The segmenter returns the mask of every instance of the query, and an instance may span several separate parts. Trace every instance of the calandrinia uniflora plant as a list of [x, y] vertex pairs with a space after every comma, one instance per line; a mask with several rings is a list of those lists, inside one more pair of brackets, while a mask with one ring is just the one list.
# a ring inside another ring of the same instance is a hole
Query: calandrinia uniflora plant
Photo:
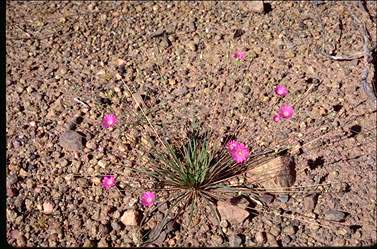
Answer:
[[[189, 218], [191, 219], [195, 211], [206, 209], [202, 205], [206, 205], [213, 211], [209, 215], [215, 215], [219, 222], [219, 218], [216, 208], [216, 202], [224, 198], [229, 198], [240, 192], [240, 189], [247, 193], [248, 187], [242, 189], [238, 185], [236, 190], [226, 181], [241, 174], [251, 167], [256, 166], [263, 160], [264, 156], [275, 153], [272, 151], [263, 154], [253, 155], [247, 145], [235, 140], [229, 141], [217, 148], [210, 146], [210, 136], [208, 133], [202, 134], [196, 129], [189, 134], [187, 143], [180, 148], [176, 148], [169, 144], [164, 144], [163, 149], [154, 153], [154, 169], [145, 173], [149, 175], [166, 188], [166, 190], [171, 191], [172, 197], [168, 200], [170, 207], [166, 212], [163, 220], [148, 237], [147, 242], [149, 243], [158, 238], [158, 235], [165, 225], [169, 216], [174, 218], [177, 217], [186, 210], [190, 210]], [[155, 198], [156, 195], [144, 194], [140, 200], [144, 207], [151, 207], [151, 198]], [[155, 205], [145, 217], [144, 222], [160, 207]], [[176, 209], [173, 215], [174, 206]]]
[[[205, 210], [202, 205], [208, 206], [212, 211], [209, 215], [215, 215], [218, 221], [220, 220], [217, 212], [216, 205], [217, 201], [224, 198], [228, 198], [240, 193], [252, 195], [254, 199], [259, 197], [254, 193], [250, 186], [231, 186], [229, 180], [240, 175], [252, 167], [255, 167], [271, 159], [271, 156], [276, 155], [287, 148], [283, 148], [278, 150], [269, 150], [259, 153], [252, 153], [252, 150], [245, 144], [236, 140], [226, 141], [220, 147], [213, 146], [210, 133], [205, 133], [196, 128], [192, 129], [189, 133], [187, 142], [182, 146], [176, 147], [166, 141], [164, 143], [149, 120], [142, 107], [140, 109], [143, 116], [156, 136], [161, 146], [155, 146], [154, 150], [150, 151], [150, 158], [153, 163], [153, 170], [139, 170], [148, 175], [161, 185], [163, 190], [170, 191], [170, 198], [156, 205], [155, 200], [159, 193], [147, 191], [140, 198], [140, 203], [146, 208], [147, 212], [142, 221], [142, 226], [155, 211], [163, 204], [169, 202], [169, 207], [166, 211], [163, 219], [148, 235], [147, 244], [156, 239], [168, 221], [168, 219], [175, 219], [186, 210], [190, 208], [190, 219], [194, 210]], [[279, 118], [290, 119], [293, 114], [293, 107], [288, 105], [283, 105], [280, 109], [278, 114]], [[285, 89], [278, 89], [277, 94], [283, 97], [286, 93]], [[127, 84], [123, 82], [125, 86], [136, 103], [137, 102]], [[244, 59], [244, 54], [237, 54], [239, 60]], [[262, 203], [261, 199], [257, 200]]]

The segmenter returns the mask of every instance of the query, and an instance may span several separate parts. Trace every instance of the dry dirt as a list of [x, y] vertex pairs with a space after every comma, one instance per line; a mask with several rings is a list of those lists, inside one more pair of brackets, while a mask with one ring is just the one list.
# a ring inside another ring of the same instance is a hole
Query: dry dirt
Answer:
[[[350, 60], [334, 60], [319, 51], [338, 56], [364, 53], [362, 24], [356, 22], [351, 12], [363, 23], [370, 34], [370, 49], [376, 41], [377, 4], [371, 1], [337, 2], [312, 1], [298, 2], [266, 2], [262, 13], [250, 2], [54, 2], [25, 2], [10, 1], [6, 9], [6, 60], [7, 212], [7, 242], [14, 246], [55, 246], [59, 247], [86, 246], [137, 246], [141, 244], [141, 235], [137, 226], [125, 226], [120, 219], [126, 210], [135, 210], [143, 214], [137, 196], [153, 185], [147, 179], [131, 172], [130, 168], [142, 167], [148, 160], [143, 154], [148, 146], [157, 142], [143, 120], [139, 120], [140, 112], [117, 74], [120, 60], [125, 61], [125, 84], [132, 88], [139, 102], [145, 102], [147, 114], [161, 136], [177, 142], [185, 138], [187, 124], [195, 117], [203, 130], [214, 130], [217, 141], [231, 134], [241, 123], [245, 124], [237, 136], [256, 152], [286, 144], [301, 145], [318, 138], [293, 154], [297, 170], [296, 182], [287, 194], [270, 193], [263, 196], [272, 212], [252, 214], [243, 222], [236, 224], [225, 221], [218, 225], [205, 217], [198, 219], [196, 225], [187, 225], [184, 221], [168, 228], [153, 246], [301, 246], [370, 245], [376, 243], [376, 104], [375, 100], [376, 78], [372, 62], [376, 61], [375, 51], [367, 63], [363, 56]], [[293, 103], [297, 100], [294, 117], [288, 121], [273, 123], [272, 117], [283, 102]], [[118, 187], [107, 191], [100, 187], [101, 176], [109, 173], [118, 175]], [[101, 128], [101, 118], [106, 113], [115, 113], [119, 119], [117, 126], [109, 130]], [[285, 84], [290, 94], [282, 100], [273, 94], [273, 89], [276, 84]], [[236, 49], [246, 51], [246, 60], [237, 63], [231, 56]], [[368, 82], [369, 90], [361, 83], [364, 68], [369, 69]], [[76, 130], [84, 139], [74, 140], [77, 133], [62, 135], [67, 129]], [[148, 225], [152, 228], [163, 215], [160, 211]], [[67, 137], [72, 140], [60, 142]], [[241, 177], [235, 181], [244, 182]]]

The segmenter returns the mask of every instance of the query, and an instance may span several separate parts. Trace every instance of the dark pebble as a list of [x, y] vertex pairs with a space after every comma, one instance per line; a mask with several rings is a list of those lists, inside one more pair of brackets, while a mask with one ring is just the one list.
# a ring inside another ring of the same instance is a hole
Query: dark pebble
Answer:
[[262, 199], [263, 197], [263, 200], [267, 203], [271, 203], [273, 201], [274, 197], [272, 195], [268, 194], [263, 194]]
[[19, 140], [14, 140], [16, 141], [13, 141], [13, 147], [16, 149], [20, 147], [21, 146], [21, 142], [17, 141]]

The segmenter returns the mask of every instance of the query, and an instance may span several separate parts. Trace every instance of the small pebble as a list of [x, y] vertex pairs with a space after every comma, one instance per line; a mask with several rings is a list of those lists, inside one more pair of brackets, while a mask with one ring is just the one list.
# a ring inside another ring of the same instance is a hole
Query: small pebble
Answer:
[[257, 232], [255, 236], [255, 239], [258, 244], [262, 244], [266, 242], [266, 236], [265, 232]]
[[62, 159], [60, 162], [60, 166], [63, 167], [67, 166], [68, 165], [68, 161], [66, 159]]
[[31, 179], [27, 179], [26, 182], [26, 188], [28, 189], [32, 189], [33, 187], [33, 180]]
[[190, 50], [192, 51], [196, 51], [197, 47], [197, 45], [193, 42], [189, 42], [187, 45]]
[[138, 225], [139, 218], [138, 217], [138, 213], [134, 210], [126, 210], [120, 219], [120, 220], [124, 225], [129, 226], [134, 226]]
[[99, 160], [97, 164], [99, 164], [97, 165], [101, 167], [104, 168], [109, 164], [104, 160]]
[[28, 175], [28, 174], [24, 169], [20, 169], [19, 174], [21, 177], [27, 177]]
[[283, 229], [282, 233], [283, 231], [283, 234], [290, 235], [294, 235], [296, 232], [294, 226], [290, 225], [288, 226], [287, 226]]
[[121, 145], [118, 147], [118, 148], [120, 152], [125, 152], [126, 150], [125, 146]]
[[275, 225], [271, 227], [270, 232], [272, 234], [275, 236], [278, 236], [280, 233], [280, 228], [276, 225]]
[[314, 195], [310, 195], [304, 198], [304, 203], [303, 203], [305, 210], [310, 211], [311, 211], [315, 208], [316, 204], [316, 196]]
[[228, 222], [225, 218], [224, 220], [221, 220], [220, 225], [222, 228], [227, 228], [228, 226]]
[[43, 205], [43, 212], [46, 214], [51, 214], [53, 212], [54, 206], [52, 203], [48, 202], [44, 202]]
[[264, 193], [266, 194], [263, 194], [262, 199], [263, 197], [263, 200], [267, 203], [271, 203], [272, 202], [274, 197], [272, 195], [268, 194]]

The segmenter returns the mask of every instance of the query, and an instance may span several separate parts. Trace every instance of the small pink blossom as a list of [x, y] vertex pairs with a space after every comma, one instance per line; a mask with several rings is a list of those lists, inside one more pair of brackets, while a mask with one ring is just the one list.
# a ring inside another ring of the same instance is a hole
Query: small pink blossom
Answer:
[[102, 187], [103, 187], [107, 190], [108, 190], [114, 186], [115, 186], [116, 182], [116, 177], [112, 175], [107, 175], [103, 177], [102, 182]]
[[113, 126], [117, 123], [117, 118], [115, 114], [107, 114], [103, 117], [102, 122], [103, 129], [104, 128], [109, 128]]
[[241, 163], [247, 160], [250, 154], [250, 152], [246, 145], [245, 145], [234, 140], [232, 140], [228, 142], [227, 146], [226, 146], [233, 160], [237, 162], [237, 163]]
[[285, 86], [281, 85], [279, 85], [275, 87], [275, 93], [279, 96], [283, 97], [287, 95], [288, 94], [288, 90]]
[[231, 140], [227, 143], [226, 148], [229, 150], [227, 151], [231, 151], [237, 146], [238, 142], [234, 140]]
[[292, 106], [288, 104], [283, 104], [280, 108], [278, 114], [281, 117], [285, 119], [289, 119], [292, 118], [293, 114], [294, 114], [294, 110]]
[[246, 52], [245, 52], [238, 50], [233, 53], [233, 58], [240, 61], [244, 60], [246, 56]]
[[277, 114], [273, 116], [273, 121], [275, 122], [279, 122], [281, 119], [280, 115], [278, 114]]
[[149, 207], [154, 205], [155, 204], [156, 194], [153, 192], [144, 192], [141, 197], [140, 199], [140, 203], [145, 207]]

